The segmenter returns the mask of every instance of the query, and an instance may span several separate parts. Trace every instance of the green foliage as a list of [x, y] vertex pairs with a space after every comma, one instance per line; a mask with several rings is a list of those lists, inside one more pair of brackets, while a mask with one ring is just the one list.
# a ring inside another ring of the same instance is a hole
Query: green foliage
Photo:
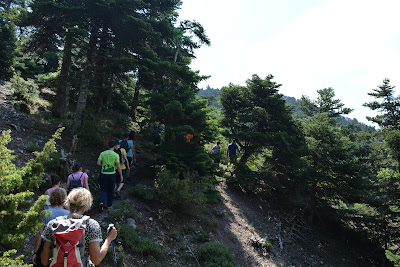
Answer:
[[400, 172], [386, 168], [379, 171], [375, 183], [375, 189], [376, 195], [374, 201], [370, 204], [375, 207], [378, 212], [376, 215], [375, 232], [380, 241], [385, 248], [389, 245], [398, 243], [400, 239]]
[[391, 251], [387, 250], [386, 249], [385, 254], [388, 260], [392, 262], [393, 263], [395, 267], [400, 267], [400, 255], [392, 253]]
[[367, 119], [378, 124], [382, 128], [396, 129], [400, 129], [400, 98], [394, 95], [395, 91], [395, 86], [390, 85], [390, 79], [384, 79], [383, 84], [374, 89], [372, 93], [367, 94], [378, 100], [373, 101], [362, 104], [372, 110], [378, 110], [380, 114], [374, 117], [367, 116]]
[[100, 147], [104, 146], [104, 141], [101, 136], [100, 133], [100, 127], [97, 118], [93, 113], [89, 112], [90, 113], [86, 114], [85, 118], [82, 124], [78, 133], [78, 138], [80, 138], [84, 142], [86, 146], [91, 147]]
[[32, 189], [38, 188], [40, 184], [44, 181], [42, 177], [44, 172], [43, 168], [43, 164], [48, 161], [51, 153], [56, 151], [55, 143], [55, 139], [60, 139], [61, 132], [64, 128], [60, 128], [45, 145], [41, 152], [34, 152], [35, 158], [28, 161], [25, 166], [21, 168], [17, 168], [11, 161], [16, 157], [11, 154], [12, 151], [6, 148], [10, 140], [10, 131], [3, 131], [0, 141], [0, 178], [2, 185], [0, 188], [0, 228], [3, 232], [1, 239], [1, 243], [7, 248], [17, 248], [21, 246], [28, 233], [37, 231], [42, 218], [41, 211], [47, 196], [41, 196], [35, 203], [31, 198], [33, 194]]
[[24, 256], [25, 255], [18, 256], [17, 258], [13, 258], [12, 255], [16, 254], [17, 251], [15, 249], [13, 250], [7, 251], [3, 253], [3, 254], [0, 258], [0, 266], [3, 267], [8, 267], [6, 266], [13, 267], [30, 267], [33, 265], [31, 264], [25, 264], [23, 260]]
[[145, 201], [151, 201], [155, 199], [156, 197], [156, 193], [154, 189], [140, 184], [137, 185], [133, 187], [129, 190], [130, 194], [141, 199]]
[[281, 85], [273, 81], [273, 76], [270, 75], [263, 79], [254, 74], [252, 78], [246, 81], [246, 86], [230, 85], [221, 89], [221, 103], [223, 107], [223, 116], [222, 125], [228, 128], [224, 136], [236, 139], [243, 153], [239, 161], [246, 163], [252, 155], [261, 153], [267, 148], [273, 151], [271, 160], [280, 170], [297, 167], [288, 167], [294, 165], [298, 162], [297, 155], [302, 144], [302, 137], [298, 128], [291, 116], [291, 110], [287, 107], [282, 95], [277, 92]]
[[308, 189], [311, 194], [314, 201], [313, 205], [317, 205], [322, 204], [318, 201], [334, 202], [344, 197], [353, 187], [353, 181], [355, 180], [357, 171], [356, 158], [354, 157], [355, 145], [350, 138], [333, 127], [336, 120], [330, 117], [328, 113], [318, 113], [312, 117], [303, 121], [303, 127], [306, 138], [308, 151], [308, 155], [305, 159], [305, 163], [309, 166], [307, 169], [307, 181]]
[[35, 81], [31, 79], [25, 80], [19, 76], [13, 76], [11, 80], [10, 79], [11, 83], [8, 87], [12, 90], [16, 100], [19, 104], [21, 108], [24, 112], [31, 113], [37, 112], [40, 108], [44, 109], [49, 107], [49, 102], [39, 97], [39, 88]]
[[125, 222], [128, 218], [132, 218], [136, 216], [136, 211], [132, 202], [132, 200], [124, 200], [116, 202], [113, 206], [109, 211], [109, 215], [112, 217], [110, 219], [118, 224], [118, 223]]
[[251, 170], [247, 165], [247, 164], [240, 162], [238, 162], [235, 166], [235, 171], [230, 176], [226, 176], [227, 183], [232, 186], [234, 187], [241, 188], [248, 190], [255, 190], [256, 188], [260, 186], [260, 180], [258, 179], [257, 172]]
[[199, 243], [203, 243], [207, 242], [211, 240], [211, 237], [202, 229], [195, 231], [192, 237], [192, 241], [195, 242]]
[[391, 153], [392, 157], [397, 164], [396, 169], [400, 170], [400, 129], [383, 129], [382, 131], [384, 140], [386, 145]]
[[0, 12], [0, 80], [9, 80], [12, 76], [12, 67], [14, 60], [16, 44], [15, 45], [16, 40], [14, 26], [9, 22], [7, 20], [2, 12]]
[[130, 248], [134, 252], [146, 256], [150, 255], [158, 259], [163, 253], [159, 245], [155, 240], [149, 239], [140, 235], [136, 230], [129, 226], [125, 224], [121, 224], [117, 226], [120, 239], [123, 245]]
[[313, 101], [308, 98], [308, 97], [303, 95], [300, 101], [300, 107], [303, 112], [306, 116], [312, 116], [319, 113], [327, 113], [331, 117], [338, 117], [343, 114], [350, 114], [353, 110], [349, 108], [345, 108], [343, 104], [340, 99], [333, 99], [335, 96], [334, 89], [330, 87], [329, 88], [325, 88], [317, 91], [318, 95], [317, 99]]
[[197, 253], [197, 256], [201, 266], [208, 267], [232, 267], [239, 266], [232, 256], [228, 248], [224, 243], [218, 242], [207, 242], [200, 247]]
[[205, 207], [204, 186], [199, 182], [195, 180], [197, 178], [193, 175], [189, 174], [182, 175], [172, 172], [168, 170], [163, 170], [158, 176], [156, 182], [156, 187], [159, 194], [159, 198], [164, 205], [175, 212], [179, 212], [188, 214], [195, 215], [201, 210]]

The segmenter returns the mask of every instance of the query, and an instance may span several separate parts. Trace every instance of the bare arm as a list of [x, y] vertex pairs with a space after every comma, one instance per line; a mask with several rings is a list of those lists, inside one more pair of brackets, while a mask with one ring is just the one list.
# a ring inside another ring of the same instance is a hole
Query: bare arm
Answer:
[[36, 264], [37, 259], [37, 255], [36, 253], [40, 245], [41, 239], [41, 235], [43, 232], [43, 227], [41, 227], [39, 231], [35, 237], [34, 242], [34, 246], [33, 250], [34, 254], [32, 256], [32, 262], [35, 266]]
[[124, 155], [123, 156], [125, 160], [127, 169], [130, 170], [130, 165], [127, 157], [126, 154]]
[[51, 242], [45, 241], [44, 244], [43, 250], [41, 256], [41, 261], [42, 265], [47, 266], [49, 264], [50, 252], [50, 248]]
[[101, 167], [102, 165], [102, 161], [98, 159], [97, 161], [97, 165]]
[[89, 189], [88, 181], [89, 177], [86, 177], [84, 180], [84, 189], [85, 187], [88, 191]]
[[70, 190], [70, 181], [67, 177], [67, 186], [66, 184], [67, 190]]
[[34, 252], [36, 252], [40, 245], [41, 237], [41, 236], [43, 232], [43, 227], [41, 227], [39, 231], [35, 237], [34, 242]]
[[115, 228], [111, 228], [113, 229], [110, 229], [109, 234], [100, 249], [100, 243], [99, 241], [91, 242], [89, 243], [88, 248], [90, 257], [92, 261], [95, 265], [99, 265], [105, 256], [109, 247], [111, 243], [111, 241], [115, 239], [117, 235], [117, 232]]

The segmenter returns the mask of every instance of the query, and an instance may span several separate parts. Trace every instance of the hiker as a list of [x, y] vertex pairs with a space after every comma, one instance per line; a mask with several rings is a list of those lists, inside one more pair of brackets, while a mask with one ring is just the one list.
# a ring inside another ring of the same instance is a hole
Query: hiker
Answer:
[[73, 167], [73, 173], [68, 176], [67, 183], [67, 188], [69, 191], [77, 187], [83, 187], [89, 190], [88, 179], [88, 175], [84, 172], [82, 170], [82, 166], [80, 163], [76, 163]]
[[220, 147], [220, 143], [222, 142], [218, 141], [217, 140], [216, 146], [215, 144], [212, 148], [214, 160], [215, 163], [219, 163], [220, 162], [220, 158], [219, 154], [221, 149]]
[[[123, 139], [121, 140], [119, 140], [120, 147], [122, 148], [126, 151], [129, 164], [129, 167], [133, 165], [131, 164], [136, 164], [136, 158], [134, 148], [133, 140], [129, 140], [129, 134], [125, 133], [124, 135], [123, 133]], [[130, 168], [128, 168], [126, 175], [126, 177], [129, 177], [130, 175]]]
[[165, 134], [165, 126], [164, 124], [160, 124], [157, 128], [152, 131], [153, 139], [153, 144], [156, 145], [160, 144], [164, 142]]
[[227, 157], [229, 160], [228, 166], [229, 164], [230, 163], [236, 163], [237, 161], [238, 153], [240, 153], [240, 151], [235, 139], [233, 139], [231, 143], [228, 145], [227, 150]]
[[46, 201], [44, 205], [44, 209], [48, 209], [51, 207], [50, 198], [52, 192], [56, 189], [60, 187], [61, 182], [61, 178], [57, 175], [53, 173], [53, 174], [50, 175], [50, 179], [52, 187], [47, 190], [46, 190], [45, 194], [49, 196]]
[[[45, 239], [43, 250], [41, 257], [41, 261], [44, 266], [49, 265], [49, 258], [53, 256], [53, 261], [58, 260], [56, 264], [61, 263], [60, 266], [69, 265], [64, 259], [71, 263], [78, 260], [73, 251], [67, 254], [67, 258], [65, 259], [65, 254], [61, 251], [56, 255], [52, 255], [51, 250], [50, 246], [56, 243], [56, 235], [57, 237], [57, 247], [52, 251], [57, 253], [57, 248], [63, 244], [71, 246], [71, 242], [75, 249], [75, 253], [80, 248], [84, 250], [83, 255], [81, 255], [82, 261], [85, 261], [89, 264], [84, 266], [91, 266], [91, 264], [99, 265], [105, 256], [111, 243], [117, 236], [117, 232], [115, 228], [107, 228], [107, 236], [102, 246], [100, 248], [100, 241], [102, 241], [102, 233], [99, 223], [95, 220], [83, 215], [92, 205], [93, 199], [90, 191], [84, 188], [76, 188], [71, 191], [67, 197], [65, 204], [68, 207], [70, 214], [66, 216], [57, 218], [49, 222], [44, 229], [42, 237]], [[84, 229], [84, 236], [78, 241], [85, 240], [82, 243], [74, 245], [73, 237], [77, 238], [75, 230], [79, 230]], [[75, 225], [80, 226], [78, 229], [70, 227]], [[62, 241], [67, 239], [68, 243], [62, 243]], [[60, 230], [64, 230], [61, 235], [60, 234]]]
[[114, 190], [117, 177], [116, 170], [117, 170], [120, 177], [120, 182], [124, 181], [121, 169], [119, 155], [113, 151], [118, 142], [110, 141], [108, 146], [108, 150], [101, 152], [99, 157], [97, 161], [97, 165], [101, 167], [100, 182], [101, 193], [100, 196], [100, 207], [102, 210], [105, 208], [106, 198], [107, 200], [107, 207], [112, 206], [113, 202], [114, 194]]
[[191, 139], [193, 139], [194, 135], [192, 134], [187, 134], [186, 137], [186, 142], [189, 143], [190, 143]]
[[119, 198], [121, 198], [120, 190], [121, 190], [124, 185], [127, 175], [127, 171], [131, 170], [130, 169], [129, 162], [127, 156], [126, 150], [125, 149], [120, 147], [120, 143], [117, 143], [114, 150], [118, 155], [122, 173], [123, 179], [121, 182], [117, 181], [116, 184], [117, 189], [115, 191], [116, 196]]
[[[67, 197], [66, 189], [62, 188], [55, 188], [52, 192], [50, 198], [49, 196], [51, 208], [44, 210], [45, 214], [50, 216], [44, 216], [43, 219], [44, 226], [46, 226], [49, 221], [54, 219], [59, 216], [69, 215], [69, 210], [63, 209], [63, 205]], [[42, 226], [36, 236], [34, 240], [34, 253], [32, 257], [32, 262], [34, 266], [43, 266], [38, 261], [38, 257], [42, 253], [43, 245], [41, 236], [43, 232], [44, 227]]]
[[[132, 158], [133, 162], [131, 165], [132, 168], [133, 164], [136, 164], [137, 160], [136, 162], [136, 141], [135, 132], [133, 131], [132, 130], [129, 134], [128, 140], [131, 140], [133, 145], [132, 151], [133, 159]], [[129, 161], [129, 158], [128, 159]]]

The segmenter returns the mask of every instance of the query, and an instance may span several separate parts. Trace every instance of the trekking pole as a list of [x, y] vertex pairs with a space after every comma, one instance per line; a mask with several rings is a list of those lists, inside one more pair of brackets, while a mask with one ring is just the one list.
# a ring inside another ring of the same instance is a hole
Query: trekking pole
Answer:
[[[114, 267], [117, 267], [117, 261], [116, 257], [115, 244], [114, 239], [111, 243], [112, 245], [113, 253]], [[109, 228], [114, 228], [114, 224], [109, 224]]]

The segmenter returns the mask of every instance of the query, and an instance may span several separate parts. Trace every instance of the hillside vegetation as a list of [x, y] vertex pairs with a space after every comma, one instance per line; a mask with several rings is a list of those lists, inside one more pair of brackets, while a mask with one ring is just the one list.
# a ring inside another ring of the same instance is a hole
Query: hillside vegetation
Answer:
[[[400, 101], [388, 79], [369, 93], [375, 100], [363, 105], [379, 112], [377, 116], [366, 118], [379, 126], [379, 130], [344, 117], [351, 114], [352, 110], [335, 97], [334, 88], [318, 89], [316, 100], [304, 95], [300, 100], [282, 96], [279, 91], [281, 84], [271, 75], [261, 77], [255, 74], [242, 85], [229, 84], [220, 89], [199, 90], [198, 83], [207, 78], [189, 67], [197, 47], [212, 44], [200, 22], [179, 19], [180, 1], [140, 1], [136, 0], [94, 1], [33, 1], [7, 1], [0, 4], [0, 106], [1, 110], [0, 169], [0, 224], [3, 231], [0, 242], [0, 266], [23, 266], [29, 262], [34, 235], [41, 226], [41, 213], [50, 174], [57, 173], [65, 183], [73, 163], [81, 162], [90, 176], [90, 189], [95, 197], [94, 206], [87, 213], [100, 222], [104, 231], [109, 222], [114, 222], [119, 232], [117, 244], [119, 266], [361, 266], [400, 265], [399, 234], [400, 220]], [[100, 212], [97, 157], [109, 141], [119, 139], [128, 132], [134, 133], [137, 152], [137, 164], [129, 178], [121, 200], [104, 212]], [[227, 159], [227, 146], [234, 139], [238, 146], [238, 158]], [[221, 141], [221, 151], [214, 154], [211, 150], [217, 140]], [[103, 265], [111, 266], [111, 252]]]

